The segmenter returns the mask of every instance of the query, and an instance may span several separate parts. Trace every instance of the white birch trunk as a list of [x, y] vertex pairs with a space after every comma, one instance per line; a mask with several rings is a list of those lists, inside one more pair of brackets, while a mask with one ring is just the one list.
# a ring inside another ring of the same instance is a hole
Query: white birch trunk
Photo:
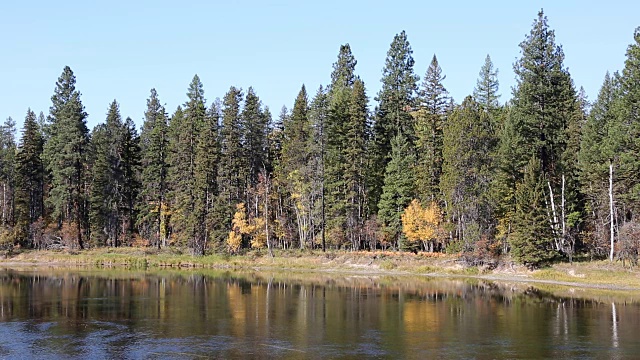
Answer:
[[614, 225], [613, 190], [613, 164], [610, 160], [609, 169], [609, 190], [610, 224], [610, 255], [609, 257], [611, 262], [613, 261], [614, 253]]
[[565, 197], [565, 176], [563, 173], [562, 177], [561, 204], [561, 211], [562, 231], [561, 245], [562, 245], [563, 249], [564, 247], [566, 236], [566, 217], [565, 206], [566, 202]]
[[555, 244], [556, 242], [556, 250], [560, 250], [560, 244], [557, 237], [557, 228], [558, 220], [557, 215], [554, 198], [553, 191], [549, 180], [548, 183], [548, 187], [550, 192], [549, 197], [550, 195], [550, 200], [552, 212], [552, 215], [553, 223], [551, 227], [554, 234]]

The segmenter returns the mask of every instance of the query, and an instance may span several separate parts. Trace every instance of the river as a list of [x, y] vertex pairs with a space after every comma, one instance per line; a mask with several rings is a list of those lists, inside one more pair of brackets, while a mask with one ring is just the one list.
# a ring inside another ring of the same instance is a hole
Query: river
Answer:
[[513, 284], [464, 279], [358, 276], [330, 274], [195, 272], [134, 272], [105, 270], [1, 269], [0, 276], [0, 358], [93, 359], [188, 359], [473, 359], [528, 358], [581, 359], [596, 358], [619, 359], [640, 357], [640, 302], [632, 295], [583, 292], [561, 287], [563, 295], [524, 284]]

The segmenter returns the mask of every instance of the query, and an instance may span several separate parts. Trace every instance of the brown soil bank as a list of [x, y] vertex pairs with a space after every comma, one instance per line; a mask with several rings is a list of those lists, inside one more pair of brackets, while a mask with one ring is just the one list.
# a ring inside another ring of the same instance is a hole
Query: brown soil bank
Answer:
[[452, 255], [421, 253], [379, 252], [355, 252], [333, 251], [324, 253], [319, 251], [277, 251], [274, 258], [263, 252], [258, 251], [236, 256], [213, 255], [198, 257], [182, 254], [174, 249], [162, 250], [135, 248], [102, 249], [75, 251], [25, 251], [7, 256], [0, 261], [1, 267], [42, 266], [67, 267], [72, 266], [107, 268], [168, 268], [189, 269], [198, 268], [252, 270], [301, 271], [396, 275], [416, 275], [479, 278], [489, 280], [516, 282], [526, 282], [586, 288], [640, 292], [640, 269], [624, 267], [620, 262], [599, 261], [566, 263], [556, 264], [548, 268], [531, 271], [510, 261], [504, 261], [492, 270], [485, 267], [463, 265], [458, 256]]

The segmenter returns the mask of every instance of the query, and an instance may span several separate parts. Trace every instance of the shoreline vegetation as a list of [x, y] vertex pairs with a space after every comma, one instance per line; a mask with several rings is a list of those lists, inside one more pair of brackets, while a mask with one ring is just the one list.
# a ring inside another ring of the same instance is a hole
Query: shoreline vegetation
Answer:
[[279, 250], [273, 258], [265, 251], [249, 251], [241, 255], [222, 255], [194, 256], [183, 253], [178, 249], [126, 248], [122, 247], [81, 250], [20, 250], [0, 260], [0, 268], [7, 269], [32, 268], [51, 268], [62, 269], [79, 267], [85, 269], [170, 270], [185, 272], [203, 270], [211, 270], [265, 272], [325, 273], [345, 275], [378, 276], [407, 276], [480, 279], [493, 282], [524, 283], [538, 287], [546, 285], [595, 290], [615, 291], [630, 294], [640, 293], [640, 271], [637, 267], [629, 268], [618, 262], [598, 261], [560, 262], [541, 269], [531, 270], [508, 259], [504, 259], [491, 266], [480, 266], [466, 265], [461, 255], [421, 252], [417, 254], [393, 251], [358, 252], [342, 251]]
[[[395, 35], [387, 53], [377, 95], [370, 94], [356, 70], [357, 61], [349, 44], [341, 45], [329, 82], [312, 94], [302, 85], [291, 109], [283, 107], [278, 116], [263, 103], [252, 86], [244, 90], [234, 86], [220, 99], [206, 101], [203, 82], [195, 74], [188, 88], [186, 101], [170, 114], [155, 89], [151, 89], [142, 125], [138, 129], [131, 117], [124, 118], [116, 99], [109, 104], [106, 119], [90, 131], [74, 73], [67, 65], [57, 80], [48, 117], [27, 109], [22, 135], [17, 142], [15, 123], [10, 117], [0, 128], [0, 251], [25, 251], [11, 258], [16, 262], [53, 263], [143, 268], [152, 267], [263, 268], [349, 271], [522, 278], [625, 289], [640, 289], [639, 270], [625, 270], [627, 264], [637, 265], [640, 258], [640, 86], [640, 27], [634, 31], [622, 72], [607, 73], [597, 99], [591, 103], [570, 76], [562, 48], [541, 9], [520, 45], [520, 54], [513, 67], [517, 81], [510, 98], [501, 102], [497, 72], [488, 54], [471, 95], [455, 101], [444, 87], [445, 76], [435, 53], [422, 79], [416, 72], [412, 49], [405, 30]], [[21, 249], [50, 249], [39, 253]], [[312, 249], [306, 253], [284, 249]], [[59, 253], [51, 249], [79, 249]], [[132, 250], [111, 250], [130, 246]]]

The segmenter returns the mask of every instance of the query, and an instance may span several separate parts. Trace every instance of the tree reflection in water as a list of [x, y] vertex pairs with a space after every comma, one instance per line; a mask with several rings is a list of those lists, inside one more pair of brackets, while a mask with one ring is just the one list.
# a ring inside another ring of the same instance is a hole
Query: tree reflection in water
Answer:
[[6, 271], [0, 277], [0, 337], [13, 340], [0, 344], [0, 356], [18, 357], [111, 358], [153, 358], [210, 356], [220, 358], [273, 357], [306, 358], [351, 358], [374, 357], [405, 358], [509, 358], [522, 356], [535, 358], [632, 357], [640, 350], [636, 335], [640, 332], [640, 307], [632, 296], [613, 298], [607, 294], [572, 296], [557, 295], [523, 284], [502, 284], [478, 280], [270, 273], [187, 272], [45, 271]]

